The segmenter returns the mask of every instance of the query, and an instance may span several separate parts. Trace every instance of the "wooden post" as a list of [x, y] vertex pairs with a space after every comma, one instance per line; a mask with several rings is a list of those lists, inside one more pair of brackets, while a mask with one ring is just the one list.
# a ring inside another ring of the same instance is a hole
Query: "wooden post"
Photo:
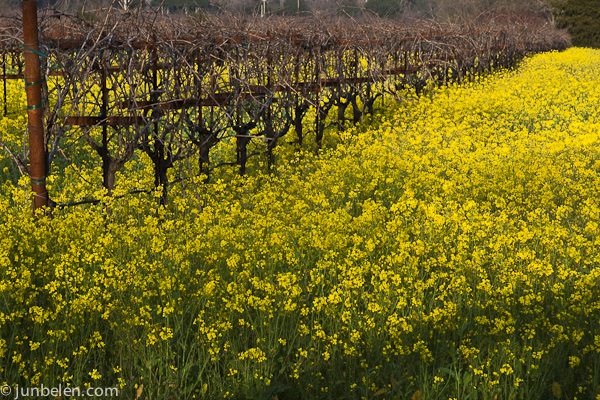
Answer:
[[3, 85], [4, 105], [4, 116], [7, 116], [7, 97], [6, 76], [6, 47], [4, 47], [3, 60], [3, 74], [4, 76], [3, 81]]
[[27, 99], [29, 145], [30, 157], [30, 175], [32, 190], [35, 194], [33, 205], [34, 214], [37, 209], [48, 205], [48, 195], [45, 182], [46, 176], [46, 165], [43, 120], [43, 107], [41, 91], [42, 80], [40, 70], [37, 13], [37, 5], [35, 0], [26, 0], [22, 2], [24, 49], [26, 95]]
[[295, 60], [295, 76], [296, 92], [295, 96], [296, 104], [295, 110], [294, 121], [296, 133], [298, 138], [298, 142], [299, 146], [302, 146], [303, 136], [303, 132], [302, 119], [304, 112], [302, 109], [301, 101], [303, 103], [305, 102], [304, 97], [299, 95], [299, 90], [300, 92], [302, 86], [300, 82], [300, 53], [298, 53]]
[[271, 44], [267, 42], [267, 66], [266, 64], [267, 80], [266, 84], [267, 88], [266, 93], [267, 108], [265, 116], [265, 135], [267, 139], [268, 161], [269, 172], [270, 168], [274, 162], [273, 149], [275, 147], [277, 138], [273, 129], [272, 118], [272, 111], [271, 107], [275, 93], [273, 86], [272, 88], [273, 82], [271, 72], [272, 67]]
[[[103, 184], [107, 191], [107, 196], [112, 196], [112, 192], [114, 184], [114, 175], [111, 170], [111, 158], [108, 149], [109, 136], [108, 133], [108, 124], [104, 123], [102, 126], [102, 139], [101, 154], [103, 169]], [[108, 118], [108, 108], [109, 98], [107, 84], [108, 73], [107, 54], [105, 51], [100, 61], [101, 75], [101, 88], [102, 100], [100, 108], [100, 118]]]
[[321, 78], [320, 52], [318, 48], [315, 53], [315, 80], [317, 93], [316, 98], [316, 129], [315, 140], [317, 144], [317, 148], [320, 149], [321, 147], [323, 132], [321, 129], [321, 104], [320, 106], [321, 98], [322, 85]]
[[[167, 172], [169, 161], [169, 155], [166, 161], [165, 158], [165, 150], [164, 137], [159, 136], [159, 125], [157, 121], [153, 123], [155, 139], [154, 147], [155, 181], [155, 188], [162, 185], [161, 192], [160, 205], [166, 206], [168, 192], [167, 187], [168, 183], [167, 178]], [[156, 37], [155, 35], [153, 47], [151, 52], [152, 66], [152, 88], [153, 94], [150, 100], [154, 105], [158, 100], [158, 58], [156, 41]], [[154, 114], [152, 118], [157, 118]]]
[[203, 79], [202, 70], [202, 63], [203, 65], [202, 55], [200, 50], [198, 47], [197, 54], [197, 72], [198, 76], [197, 97], [199, 101], [198, 110], [198, 125], [200, 128], [204, 128], [203, 112], [202, 89], [202, 77]]

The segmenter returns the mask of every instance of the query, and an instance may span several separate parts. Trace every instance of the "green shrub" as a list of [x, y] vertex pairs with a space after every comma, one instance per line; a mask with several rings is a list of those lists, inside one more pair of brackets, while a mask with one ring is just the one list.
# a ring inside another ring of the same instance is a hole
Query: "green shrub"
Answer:
[[568, 0], [554, 3], [557, 27], [562, 28], [567, 28], [572, 38], [573, 46], [600, 48], [600, 5], [597, 0]]

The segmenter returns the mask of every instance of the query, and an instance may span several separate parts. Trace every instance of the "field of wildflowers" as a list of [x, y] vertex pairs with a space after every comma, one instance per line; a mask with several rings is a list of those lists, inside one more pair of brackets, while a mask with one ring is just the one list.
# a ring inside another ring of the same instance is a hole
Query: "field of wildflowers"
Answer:
[[[524, 61], [518, 70], [502, 72], [468, 85], [446, 87], [420, 98], [388, 106], [368, 124], [339, 133], [339, 142], [321, 153], [279, 148], [277, 168], [270, 174], [257, 172], [241, 178], [232, 170], [220, 169], [210, 184], [178, 185], [169, 188], [171, 203], [164, 209], [148, 193], [104, 200], [100, 204], [58, 209], [49, 217], [31, 218], [27, 178], [21, 176], [4, 148], [0, 154], [0, 383], [24, 386], [120, 386], [123, 397], [146, 399], [236, 398], [243, 399], [597, 399], [600, 391], [600, 51], [575, 48], [538, 55]], [[58, 202], [102, 194], [100, 163], [93, 155], [78, 154], [75, 144], [70, 150], [71, 161], [48, 178], [51, 196]], [[18, 83], [14, 84], [8, 116], [0, 120], [1, 139], [12, 152], [22, 147], [25, 102]], [[139, 153], [118, 180], [116, 194], [151, 185], [152, 165]]]

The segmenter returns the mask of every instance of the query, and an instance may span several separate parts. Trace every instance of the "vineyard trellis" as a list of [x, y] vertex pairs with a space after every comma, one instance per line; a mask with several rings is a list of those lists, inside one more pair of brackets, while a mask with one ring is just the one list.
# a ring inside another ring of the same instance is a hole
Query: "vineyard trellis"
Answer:
[[[512, 68], [527, 54], [569, 47], [568, 37], [539, 20], [500, 16], [470, 23], [438, 23], [433, 21], [339, 20], [320, 20], [312, 18], [253, 18], [215, 17], [202, 21], [175, 19], [143, 10], [124, 13], [108, 13], [94, 23], [52, 10], [44, 10], [40, 15], [40, 51], [43, 76], [44, 122], [47, 172], [64, 143], [82, 139], [102, 160], [103, 184], [110, 196], [113, 192], [116, 174], [139, 150], [148, 155], [154, 166], [154, 185], [162, 188], [161, 203], [167, 202], [167, 171], [179, 161], [193, 160], [207, 177], [216, 166], [211, 164], [211, 149], [220, 142], [234, 140], [236, 159], [224, 164], [237, 166], [240, 175], [246, 172], [252, 142], [258, 140], [265, 143], [269, 163], [274, 163], [273, 150], [292, 130], [296, 135], [291, 141], [302, 146], [307, 136], [306, 127], [311, 126], [318, 147], [329, 125], [345, 130], [348, 122], [357, 123], [367, 113], [373, 113], [377, 100], [384, 97], [401, 99], [411, 87], [419, 95], [430, 81], [440, 85], [472, 79], [500, 68]], [[5, 116], [7, 112], [6, 80], [24, 78], [22, 26], [18, 18], [5, 21], [0, 31]], [[27, 174], [26, 155], [11, 154], [22, 172]]]

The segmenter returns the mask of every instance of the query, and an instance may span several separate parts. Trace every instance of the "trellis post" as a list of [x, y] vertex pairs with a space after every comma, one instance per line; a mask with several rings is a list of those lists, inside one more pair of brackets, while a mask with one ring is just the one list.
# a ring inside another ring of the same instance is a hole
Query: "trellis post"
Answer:
[[46, 163], [43, 122], [42, 81], [40, 70], [37, 12], [37, 5], [35, 0], [26, 0], [22, 2], [25, 73], [25, 81], [27, 102], [29, 143], [30, 175], [32, 190], [34, 194], [33, 209], [34, 215], [37, 209], [48, 205], [48, 195], [45, 182], [46, 176]]
[[7, 109], [7, 92], [6, 65], [6, 46], [4, 46], [3, 53], [3, 85], [4, 105], [4, 116], [8, 116]]

